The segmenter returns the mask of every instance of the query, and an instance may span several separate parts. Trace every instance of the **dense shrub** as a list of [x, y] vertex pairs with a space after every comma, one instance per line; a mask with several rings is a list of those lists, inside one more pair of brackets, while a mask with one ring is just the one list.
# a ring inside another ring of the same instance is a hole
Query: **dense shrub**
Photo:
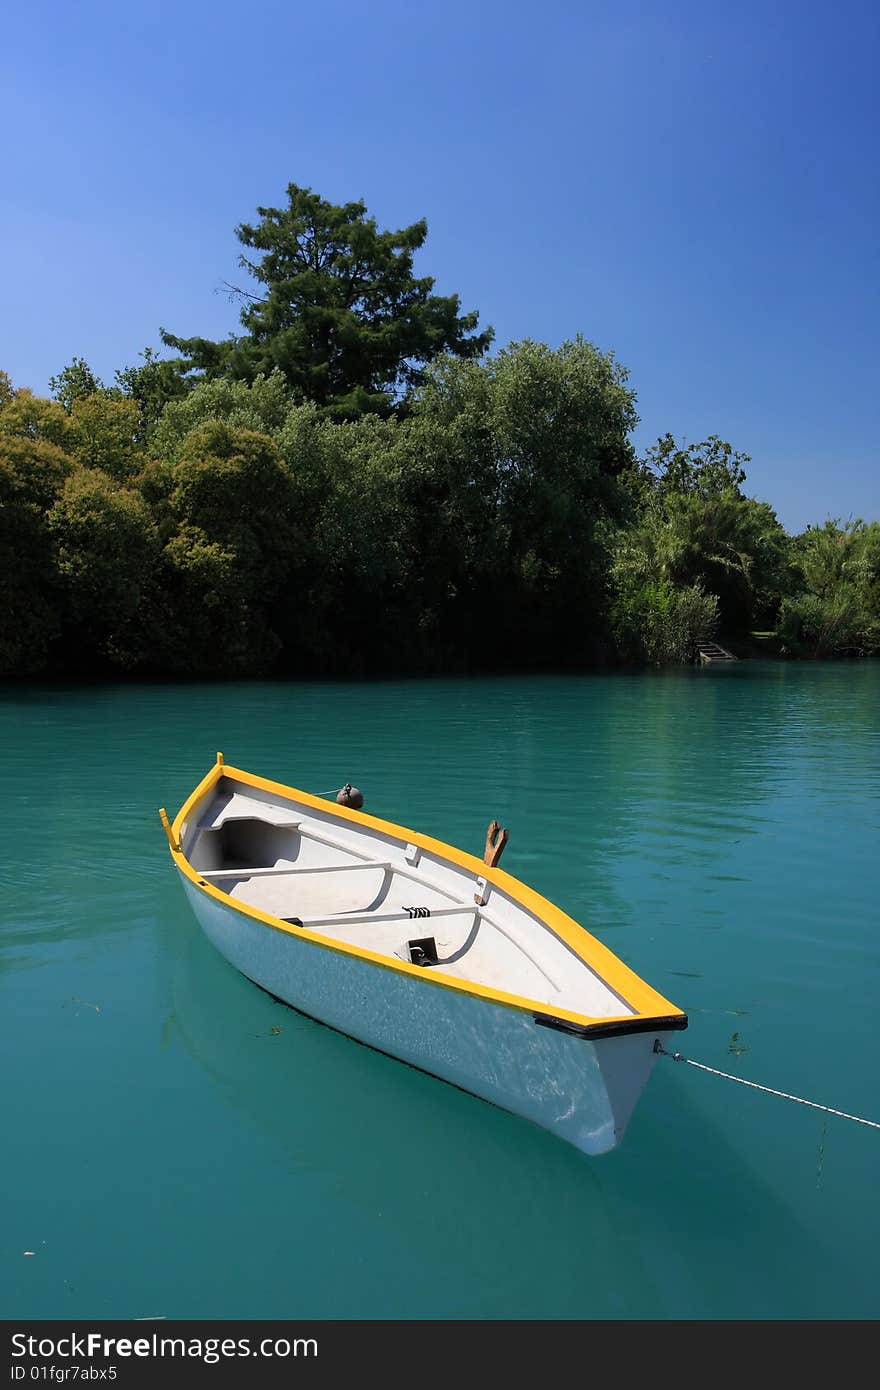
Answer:
[[637, 587], [619, 594], [612, 608], [612, 626], [619, 649], [628, 659], [656, 665], [678, 664], [695, 660], [698, 641], [714, 637], [718, 622], [718, 601], [715, 595], [706, 593], [698, 584], [677, 587], [667, 579], [647, 581]]
[[786, 648], [794, 654], [818, 657], [841, 655], [865, 656], [880, 651], [880, 525], [853, 521], [844, 523], [829, 521], [822, 527], [810, 528], [795, 541], [796, 564], [801, 580], [801, 589], [783, 600], [779, 633]]

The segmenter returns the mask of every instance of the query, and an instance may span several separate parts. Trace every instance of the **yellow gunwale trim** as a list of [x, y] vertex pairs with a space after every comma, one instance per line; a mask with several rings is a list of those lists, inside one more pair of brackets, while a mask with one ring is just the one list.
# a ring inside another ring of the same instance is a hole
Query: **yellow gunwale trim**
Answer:
[[[171, 856], [178, 870], [202, 893], [246, 917], [313, 944], [419, 979], [423, 983], [451, 989], [532, 1014], [552, 1014], [554, 1018], [585, 1026], [631, 1022], [636, 1018], [668, 1024], [672, 1018], [685, 1018], [684, 1012], [660, 995], [624, 964], [612, 951], [551, 902], [500, 868], [489, 868], [480, 858], [428, 836], [229, 765], [218, 759], [177, 812], [168, 840]], [[367, 826], [404, 843], [411, 843], [482, 878], [510, 897], [570, 947], [577, 956], [634, 1011], [619, 1015], [589, 1016], [457, 978], [376, 953], [350, 943], [322, 936], [319, 932], [289, 923], [232, 898], [199, 875], [182, 852], [182, 830], [195, 809], [223, 777], [300, 803], [341, 820]]]

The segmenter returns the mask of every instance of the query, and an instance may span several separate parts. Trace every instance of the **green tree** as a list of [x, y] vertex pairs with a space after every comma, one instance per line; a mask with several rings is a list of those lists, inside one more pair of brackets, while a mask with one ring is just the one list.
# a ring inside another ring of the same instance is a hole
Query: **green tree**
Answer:
[[140, 417], [138, 406], [134, 401], [105, 393], [96, 393], [74, 399], [70, 409], [69, 449], [75, 458], [86, 467], [100, 469], [118, 479], [129, 478], [139, 471], [143, 461], [139, 447]]
[[0, 405], [0, 435], [42, 441], [63, 449], [70, 445], [73, 435], [67, 411], [57, 402], [36, 396], [28, 389], [22, 388], [11, 392]]
[[192, 430], [212, 420], [223, 420], [231, 426], [273, 435], [281, 429], [291, 408], [290, 396], [285, 379], [280, 371], [274, 370], [268, 376], [258, 375], [252, 382], [220, 378], [200, 382], [183, 397], [169, 402], [164, 409], [151, 437], [151, 446], [158, 457], [171, 460], [179, 456], [184, 441]]
[[635, 464], [629, 436], [638, 419], [625, 371], [612, 357], [579, 338], [556, 349], [529, 341], [513, 344], [481, 363], [442, 359], [429, 372], [406, 428], [424, 431], [403, 484], [411, 493], [413, 513], [421, 516], [422, 545], [437, 562], [433, 574], [436, 601], [445, 607], [453, 641], [483, 664], [579, 665], [589, 658], [604, 633], [608, 600], [606, 531], [609, 520], [622, 518], [629, 505], [627, 484]]
[[697, 586], [718, 599], [720, 629], [725, 636], [743, 636], [755, 627], [775, 624], [780, 598], [792, 584], [788, 540], [770, 505], [746, 496], [742, 490], [748, 458], [714, 435], [700, 445], [677, 447], [669, 434], [649, 453], [639, 475], [639, 509], [635, 522], [618, 534], [614, 567], [617, 594], [625, 608], [645, 584], [667, 581], [675, 586]]
[[186, 371], [185, 366], [179, 359], [163, 359], [149, 346], [140, 355], [142, 359], [140, 363], [115, 371], [116, 387], [123, 396], [136, 403], [139, 413], [138, 442], [144, 443], [161, 417], [166, 405], [186, 395], [190, 387], [185, 378]]
[[187, 369], [210, 378], [224, 376], [248, 380], [280, 369], [295, 395], [338, 417], [355, 417], [368, 411], [386, 415], [420, 380], [423, 366], [444, 352], [466, 359], [481, 355], [492, 340], [491, 330], [477, 334], [478, 313], [461, 314], [458, 295], [434, 295], [434, 278], [414, 276], [414, 256], [427, 239], [427, 224], [424, 219], [397, 231], [380, 231], [361, 200], [336, 206], [307, 189], [289, 184], [285, 208], [259, 207], [259, 222], [239, 225], [235, 234], [246, 249], [238, 263], [255, 280], [260, 292], [229, 286], [230, 293], [242, 302], [240, 320], [244, 333], [219, 342], [197, 337], [183, 338], [162, 330], [163, 342], [181, 353]]
[[746, 465], [752, 461], [747, 454], [734, 450], [733, 446], [716, 435], [709, 436], [705, 441], [690, 445], [685, 441], [679, 445], [670, 433], [658, 438], [657, 444], [648, 449], [642, 465], [643, 474], [655, 495], [678, 494], [697, 494], [703, 496], [715, 496], [728, 492], [742, 496], [741, 488], [747, 477]]
[[103, 383], [92, 370], [85, 359], [74, 356], [71, 362], [56, 376], [51, 377], [49, 383], [53, 397], [69, 412], [75, 402], [87, 397], [95, 395], [104, 391]]
[[413, 519], [407, 488], [408, 453], [399, 422], [368, 415], [357, 421], [337, 423], [319, 419], [312, 424], [308, 442], [302, 435], [304, 421], [291, 418], [282, 435], [283, 446], [291, 457], [293, 429], [300, 427], [299, 455], [309, 457], [316, 486], [315, 558], [309, 592], [313, 622], [300, 636], [322, 668], [349, 671], [424, 668], [425, 653], [418, 621], [421, 594], [412, 581], [426, 547], [414, 544]]
[[[60, 632], [60, 607], [52, 537], [48, 524], [48, 514], [74, 465], [56, 444], [21, 433], [4, 433], [0, 428], [0, 675], [34, 674], [46, 668], [52, 645]], [[0, 414], [0, 426], [8, 405]]]
[[801, 581], [799, 591], [786, 597], [783, 603], [779, 626], [779, 634], [787, 650], [797, 655], [820, 657], [875, 654], [880, 651], [880, 524], [853, 520], [845, 522], [828, 520], [822, 527], [811, 527], [793, 542], [796, 568]]
[[[270, 437], [213, 419], [189, 433], [177, 459], [160, 470], [158, 477], [147, 474], [147, 486], [164, 544], [162, 579], [151, 624], [155, 645], [152, 661], [161, 669], [207, 674], [249, 673], [270, 668], [281, 646], [271, 620], [284, 580], [294, 578], [309, 556], [296, 511], [297, 496], [293, 478]], [[288, 600], [291, 605], [303, 604], [303, 593], [293, 588]]]
[[60, 593], [59, 605], [64, 619], [65, 662], [69, 668], [88, 670], [106, 660], [121, 666], [136, 666], [145, 656], [144, 640], [138, 629], [137, 617], [155, 572], [159, 551], [157, 531], [143, 497], [98, 469], [79, 467], [69, 474], [48, 515], [48, 529], [53, 541]]

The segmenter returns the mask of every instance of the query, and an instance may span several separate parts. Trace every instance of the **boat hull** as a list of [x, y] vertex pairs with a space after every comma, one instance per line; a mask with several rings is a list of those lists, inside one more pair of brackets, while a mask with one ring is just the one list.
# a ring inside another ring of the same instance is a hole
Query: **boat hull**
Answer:
[[591, 1155], [605, 1153], [620, 1144], [630, 1116], [654, 1066], [654, 1039], [668, 1037], [662, 1030], [591, 1039], [537, 1024], [531, 1013], [412, 975], [270, 926], [207, 894], [181, 873], [184, 890], [201, 927], [216, 949], [244, 975], [294, 1008], [366, 1044], [530, 1120]]

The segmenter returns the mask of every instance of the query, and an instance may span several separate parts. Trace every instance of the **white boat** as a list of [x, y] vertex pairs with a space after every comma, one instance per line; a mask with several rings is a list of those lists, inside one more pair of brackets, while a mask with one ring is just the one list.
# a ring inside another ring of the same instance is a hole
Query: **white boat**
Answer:
[[591, 1155], [618, 1146], [655, 1061], [655, 1043], [687, 1025], [687, 1016], [646, 984], [610, 951], [554, 905], [498, 867], [487, 845], [487, 862], [427, 836], [227, 765], [219, 753], [215, 764], [183, 805], [173, 824], [160, 812], [186, 895], [208, 939], [237, 969], [275, 997], [349, 1036], [533, 1121]]

